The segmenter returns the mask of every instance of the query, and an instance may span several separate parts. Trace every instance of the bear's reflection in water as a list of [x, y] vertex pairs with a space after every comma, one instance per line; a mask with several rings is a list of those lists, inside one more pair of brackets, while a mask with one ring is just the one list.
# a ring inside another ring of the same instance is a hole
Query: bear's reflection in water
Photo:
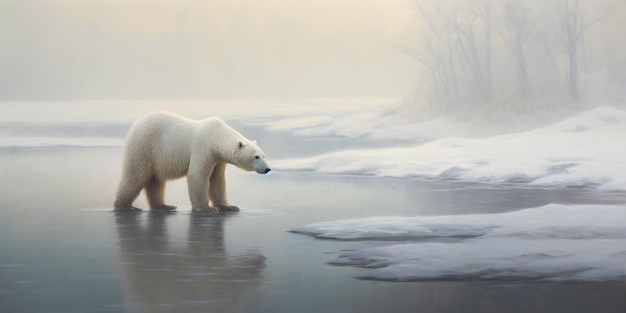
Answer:
[[168, 227], [169, 222], [178, 222], [186, 216], [163, 213], [148, 213], [141, 214], [124, 212], [115, 214], [121, 253], [121, 265], [126, 287], [125, 294], [126, 309], [131, 312], [227, 312], [238, 311], [250, 305], [245, 299], [247, 292], [260, 284], [266, 258], [255, 251], [229, 257], [224, 245], [224, 222], [229, 216], [209, 216], [202, 214], [190, 214], [187, 236], [170, 235], [185, 226]]

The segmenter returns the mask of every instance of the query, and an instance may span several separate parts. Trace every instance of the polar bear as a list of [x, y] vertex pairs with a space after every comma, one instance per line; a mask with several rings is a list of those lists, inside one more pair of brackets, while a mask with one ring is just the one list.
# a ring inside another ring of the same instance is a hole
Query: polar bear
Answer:
[[165, 181], [187, 176], [189, 195], [193, 211], [217, 212], [222, 211], [239, 211], [238, 207], [228, 203], [226, 196], [225, 168], [228, 163], [245, 170], [265, 174], [271, 170], [265, 160], [265, 155], [255, 142], [246, 138], [219, 118], [214, 117], [201, 120], [192, 120], [169, 112], [155, 112], [147, 115], [136, 121], [128, 132], [124, 149], [123, 172], [114, 203], [115, 210], [141, 210], [131, 205], [144, 187], [150, 208], [154, 210], [175, 210], [176, 207], [164, 204]]

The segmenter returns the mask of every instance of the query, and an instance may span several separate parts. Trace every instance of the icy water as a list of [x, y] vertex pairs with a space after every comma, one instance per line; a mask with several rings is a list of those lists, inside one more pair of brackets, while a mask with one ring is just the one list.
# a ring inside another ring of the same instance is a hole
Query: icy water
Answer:
[[[338, 252], [368, 246], [377, 246], [378, 242], [351, 242], [318, 240], [287, 232], [293, 228], [316, 221], [383, 215], [459, 214], [473, 212], [500, 212], [552, 203], [623, 203], [625, 195], [577, 189], [529, 189], [466, 184], [377, 178], [330, 176], [277, 172], [267, 177], [232, 169], [228, 171], [231, 202], [241, 206], [242, 213], [216, 216], [190, 213], [184, 181], [175, 182], [167, 191], [168, 202], [179, 206], [179, 212], [171, 214], [148, 213], [112, 213], [109, 206], [117, 179], [121, 152], [119, 148], [56, 149], [8, 149], [0, 153], [1, 174], [0, 267], [0, 312], [390, 312], [623, 312], [626, 307], [626, 285], [622, 282], [574, 283], [482, 282], [445, 282], [396, 283], [358, 280], [353, 277], [366, 269], [328, 265]], [[137, 204], [145, 208], [143, 197]]]
[[[114, 213], [110, 208], [121, 165], [121, 149], [117, 147], [96, 147], [89, 145], [92, 127], [76, 124], [67, 132], [55, 125], [34, 128], [30, 125], [12, 125], [0, 133], [18, 137], [18, 141], [55, 130], [57, 136], [80, 133], [75, 145], [32, 148], [7, 146], [0, 151], [0, 312], [365, 312], [624, 312], [626, 308], [626, 285], [624, 281], [572, 283], [473, 281], [437, 281], [404, 283], [354, 279], [368, 269], [328, 265], [340, 252], [383, 245], [389, 242], [319, 240], [288, 232], [297, 227], [319, 221], [387, 215], [431, 215], [506, 212], [553, 203], [574, 204], [624, 204], [626, 194], [594, 191], [589, 189], [537, 188], [352, 176], [327, 176], [304, 173], [275, 172], [264, 176], [229, 168], [227, 172], [230, 201], [243, 209], [237, 214], [212, 215], [191, 213], [184, 179], [169, 184], [165, 201], [180, 208], [177, 213]], [[290, 157], [374, 144], [343, 139], [304, 139], [234, 123], [235, 127], [260, 142], [269, 156]], [[128, 125], [100, 126], [118, 139]], [[143, 193], [135, 204], [147, 208]]]

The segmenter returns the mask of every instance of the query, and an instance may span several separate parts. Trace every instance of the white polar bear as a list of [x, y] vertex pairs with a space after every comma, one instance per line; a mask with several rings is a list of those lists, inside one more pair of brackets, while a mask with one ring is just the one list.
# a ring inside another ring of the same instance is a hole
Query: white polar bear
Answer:
[[220, 119], [213, 117], [197, 121], [167, 112], [155, 112], [144, 116], [134, 123], [128, 133], [124, 150], [123, 174], [119, 186], [114, 204], [115, 210], [140, 210], [131, 205], [144, 187], [150, 209], [175, 210], [176, 207], [164, 204], [165, 181], [187, 176], [189, 195], [193, 211], [238, 211], [239, 207], [228, 204], [226, 197], [225, 164], [232, 164], [247, 171], [255, 171], [263, 175], [270, 171], [263, 152], [254, 141], [247, 139]]

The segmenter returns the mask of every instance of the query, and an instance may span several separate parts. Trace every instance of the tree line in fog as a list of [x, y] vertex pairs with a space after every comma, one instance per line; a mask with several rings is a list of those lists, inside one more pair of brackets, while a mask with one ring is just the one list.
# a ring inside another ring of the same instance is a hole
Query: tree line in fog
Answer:
[[626, 83], [626, 8], [625, 2], [580, 0], [458, 0], [440, 1], [433, 3], [417, 0], [416, 4], [419, 11], [418, 29], [419, 33], [407, 52], [420, 64], [415, 93], [415, 101], [445, 110], [467, 108], [490, 104], [505, 104], [521, 106], [556, 98], [574, 101], [596, 96], [599, 92], [609, 92], [612, 86], [617, 90]]

